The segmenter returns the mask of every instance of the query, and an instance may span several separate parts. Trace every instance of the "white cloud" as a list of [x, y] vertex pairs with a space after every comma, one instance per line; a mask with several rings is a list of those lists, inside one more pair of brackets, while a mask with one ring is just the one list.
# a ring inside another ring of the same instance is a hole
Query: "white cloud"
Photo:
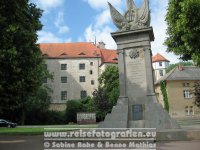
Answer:
[[108, 6], [107, 2], [109, 2], [113, 4], [111, 5], [118, 6], [121, 4], [122, 0], [82, 0], [88, 3], [92, 8], [97, 9], [108, 8]]
[[64, 3], [64, 0], [33, 0], [34, 2], [35, 3], [42, 9], [46, 11], [50, 8], [54, 8], [60, 6]]
[[66, 38], [66, 39], [58, 37], [54, 34], [52, 32], [44, 31], [39, 31], [38, 34], [38, 39], [37, 43], [59, 43], [68, 42], [72, 42], [72, 38]]
[[44, 31], [39, 31], [38, 34], [38, 39], [37, 43], [58, 43], [62, 42], [62, 39], [58, 37], [56, 37], [53, 33]]
[[59, 26], [59, 33], [61, 34], [69, 32], [69, 27], [67, 26]]
[[58, 27], [58, 33], [62, 34], [65, 33], [69, 32], [69, 27], [65, 25], [63, 25], [64, 23], [64, 13], [63, 12], [59, 12], [58, 15], [55, 20], [54, 24], [56, 27], [57, 29]]
[[110, 49], [114, 49], [118, 48], [116, 46], [116, 44], [110, 34], [111, 31], [112, 33], [112, 29], [108, 26], [104, 26], [104, 28], [102, 29], [98, 29], [94, 27], [92, 26], [94, 25], [91, 25], [86, 28], [84, 36], [87, 42], [93, 42], [95, 41], [95, 37], [96, 37], [96, 41], [98, 42], [102, 41], [106, 44], [106, 48]]
[[110, 23], [111, 19], [110, 15], [110, 11], [107, 9], [105, 10], [101, 13], [101, 14], [96, 17], [96, 21], [95, 26], [96, 28], [101, 27], [106, 24], [109, 23]]

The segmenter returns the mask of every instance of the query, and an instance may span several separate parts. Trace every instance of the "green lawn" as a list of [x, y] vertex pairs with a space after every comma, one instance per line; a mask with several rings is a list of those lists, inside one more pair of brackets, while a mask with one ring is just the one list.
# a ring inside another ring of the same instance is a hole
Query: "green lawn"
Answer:
[[43, 126], [45, 127], [40, 126], [34, 127], [35, 126], [31, 127], [29, 126], [25, 127], [27, 126], [19, 127], [21, 126], [14, 128], [0, 128], [0, 135], [35, 135], [44, 134], [44, 131], [63, 131], [72, 130], [88, 128], [95, 128], [98, 126], [96, 125], [65, 125], [57, 127], [55, 126]]

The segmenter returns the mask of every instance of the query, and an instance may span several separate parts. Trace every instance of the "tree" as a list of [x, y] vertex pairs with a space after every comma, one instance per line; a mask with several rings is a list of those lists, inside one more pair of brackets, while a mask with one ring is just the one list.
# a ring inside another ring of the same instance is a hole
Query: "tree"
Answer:
[[84, 104], [80, 101], [82, 100], [68, 100], [66, 106], [67, 104], [66, 113], [66, 122], [68, 123], [73, 122], [77, 122], [77, 112], [84, 112], [86, 111], [86, 107], [84, 107]]
[[99, 84], [100, 84], [97, 90], [95, 90], [93, 94], [95, 103], [97, 110], [97, 118], [98, 116], [101, 121], [104, 118], [107, 113], [111, 111], [113, 106], [116, 105], [119, 95], [119, 76], [118, 67], [114, 66], [107, 66], [104, 72], [100, 75], [99, 80]]
[[119, 97], [119, 74], [118, 67], [116, 66], [107, 66], [104, 72], [100, 75], [99, 80], [100, 87], [102, 87], [106, 93], [105, 94], [112, 106], [116, 105], [118, 97]]
[[168, 25], [167, 32], [168, 36], [165, 42], [165, 46], [166, 44], [168, 48], [167, 50], [168, 52], [172, 52], [177, 55], [180, 55], [181, 59], [186, 60], [190, 60], [192, 59], [195, 63], [196, 65], [200, 66], [200, 35], [200, 5], [200, 1], [198, 0], [169, 0], [167, 13], [166, 18], [166, 20]]
[[179, 62], [181, 63], [170, 64], [168, 68], [166, 69], [166, 73], [170, 72], [172, 69], [176, 68], [179, 64], [183, 66], [191, 66], [195, 65], [191, 62]]
[[106, 114], [110, 112], [112, 107], [107, 97], [106, 96], [106, 91], [103, 90], [106, 90], [101, 87], [98, 87], [98, 89], [96, 89], [93, 93], [96, 110], [96, 114], [97, 120], [101, 121], [105, 118]]
[[44, 62], [39, 47], [36, 43], [37, 39], [37, 31], [41, 30], [42, 26], [41, 22], [39, 20], [42, 14], [41, 10], [37, 8], [35, 4], [29, 3], [29, 0], [8, 0], [1, 0], [0, 3], [0, 65], [1, 63], [0, 72], [0, 112], [11, 112], [14, 114], [15, 111], [19, 111], [22, 117], [21, 122], [23, 125], [25, 118], [25, 111], [27, 106], [27, 102], [32, 95], [37, 92], [39, 88], [42, 84], [44, 78], [48, 75], [48, 71], [44, 68]]

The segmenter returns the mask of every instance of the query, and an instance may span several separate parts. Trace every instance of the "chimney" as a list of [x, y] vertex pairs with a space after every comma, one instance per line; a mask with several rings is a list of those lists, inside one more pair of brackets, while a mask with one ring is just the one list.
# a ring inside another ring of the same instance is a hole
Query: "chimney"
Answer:
[[102, 40], [101, 43], [100, 41], [97, 47], [101, 49], [105, 49], [105, 44]]
[[183, 67], [180, 63], [178, 66], [178, 70], [181, 71], [183, 70]]

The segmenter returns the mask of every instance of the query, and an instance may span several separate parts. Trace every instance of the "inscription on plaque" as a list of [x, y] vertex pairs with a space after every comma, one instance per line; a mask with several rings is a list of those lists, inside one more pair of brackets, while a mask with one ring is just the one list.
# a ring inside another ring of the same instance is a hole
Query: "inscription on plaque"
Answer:
[[132, 105], [132, 112], [133, 120], [143, 120], [143, 108], [142, 104], [138, 104], [136, 105]]

